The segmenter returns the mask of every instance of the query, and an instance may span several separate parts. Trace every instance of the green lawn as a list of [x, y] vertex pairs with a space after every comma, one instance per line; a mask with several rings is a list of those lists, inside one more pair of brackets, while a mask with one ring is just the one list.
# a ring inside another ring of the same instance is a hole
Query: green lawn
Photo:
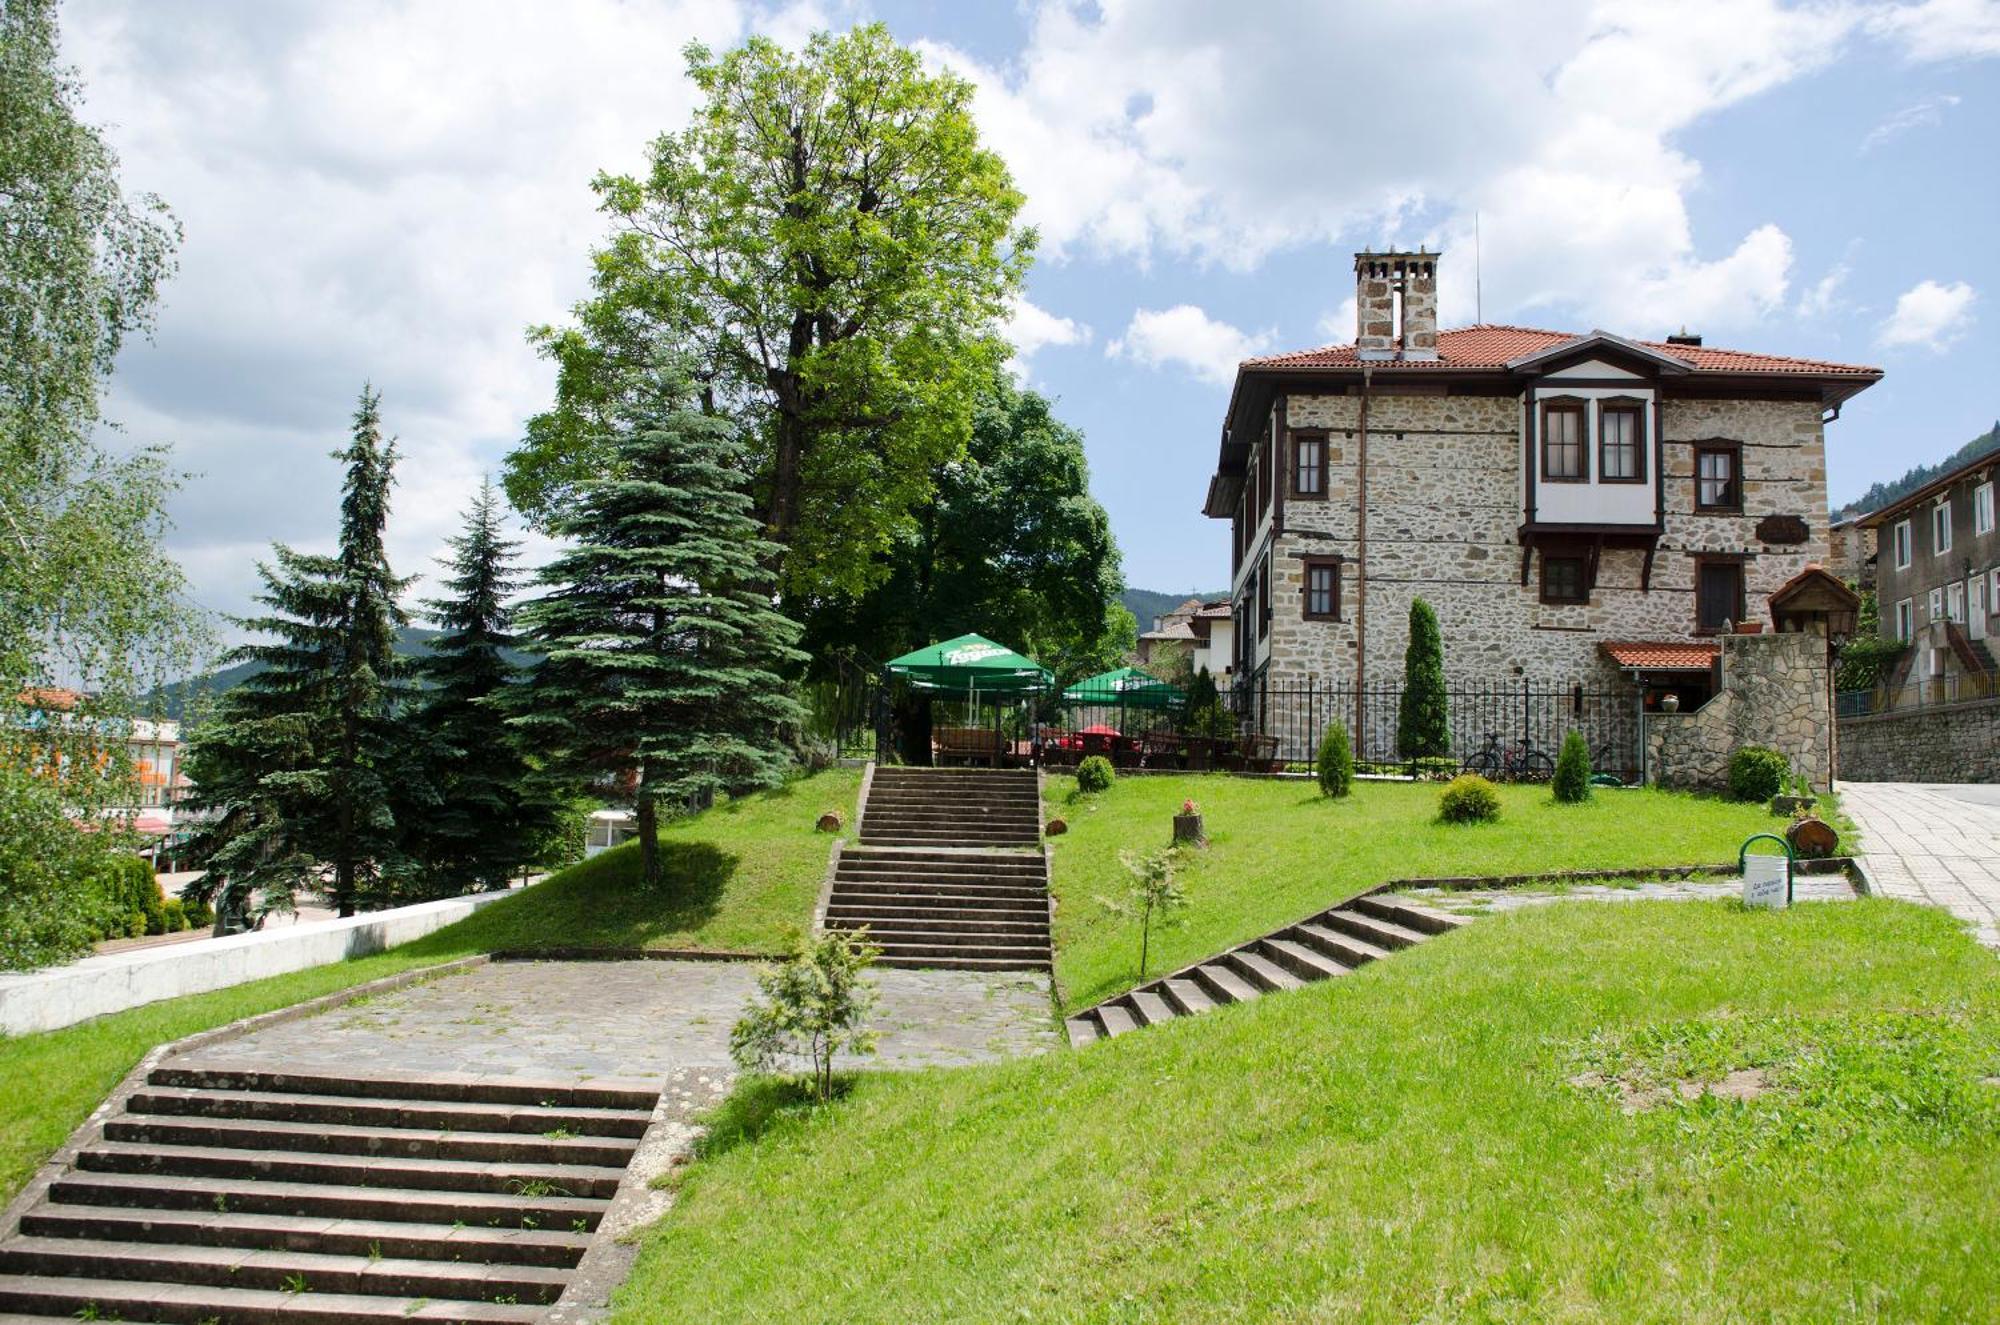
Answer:
[[1410, 876], [1499, 875], [1571, 869], [1714, 863], [1732, 860], [1745, 837], [1783, 825], [1763, 807], [1658, 790], [1600, 790], [1582, 806], [1557, 805], [1546, 786], [1502, 786], [1503, 816], [1495, 824], [1456, 826], [1436, 822], [1439, 785], [1363, 781], [1345, 801], [1323, 799], [1312, 782], [1194, 776], [1122, 778], [1106, 794], [1078, 796], [1071, 777], [1048, 779], [1048, 813], [1066, 818], [1071, 831], [1053, 840], [1057, 970], [1066, 1009], [1085, 1007], [1137, 983], [1137, 924], [1106, 909], [1098, 899], [1123, 897], [1129, 877], [1118, 859], [1120, 849], [1165, 846], [1172, 818], [1187, 797], [1200, 803], [1211, 845], [1183, 855], [1181, 878], [1190, 900], [1179, 927], [1156, 933], [1149, 968], [1154, 976], [1299, 919], [1373, 884]]
[[[741, 1088], [617, 1299], [621, 1322], [685, 1319], [994, 1322], [1987, 1320], [2000, 1293], [2000, 1204], [2000, 965], [1939, 911], [1865, 900], [1753, 914], [1733, 902], [1564, 903], [1496, 917], [1342, 978], [1074, 1051], [973, 1070], [864, 1074], [846, 1098], [822, 1110], [774, 1106], [768, 1085]], [[1768, 1090], [1748, 1101], [1679, 1094], [1742, 1068], [1762, 1068]], [[1628, 1115], [1622, 1091], [1653, 1103]]]
[[636, 846], [606, 852], [445, 929], [385, 953], [145, 1006], [44, 1034], [0, 1039], [0, 1203], [9, 1198], [147, 1051], [158, 1044], [398, 972], [487, 951], [544, 947], [683, 947], [725, 951], [775, 951], [795, 931], [807, 927], [831, 845], [812, 825], [823, 811], [838, 808], [851, 823], [860, 778], [856, 770], [832, 770], [671, 823], [661, 833], [671, 877], [658, 894], [635, 892]]

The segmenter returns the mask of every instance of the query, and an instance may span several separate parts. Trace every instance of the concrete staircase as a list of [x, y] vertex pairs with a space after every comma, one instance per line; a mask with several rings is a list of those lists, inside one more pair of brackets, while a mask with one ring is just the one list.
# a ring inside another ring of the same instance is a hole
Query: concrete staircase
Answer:
[[201, 1323], [298, 1322], [332, 1325], [401, 1321], [529, 1322], [562, 1294], [651, 1119], [658, 1088], [616, 1083], [571, 1084], [500, 1079], [377, 1080], [185, 1067], [157, 1068], [0, 1242], [0, 1322], [54, 1318]]
[[1026, 847], [1040, 844], [1040, 805], [1039, 774], [1033, 770], [946, 769], [878, 766], [874, 772], [859, 830], [859, 840], [866, 846], [949, 847]]
[[841, 849], [822, 923], [827, 930], [867, 930], [885, 966], [983, 970], [1052, 968], [1047, 860], [1040, 848], [1039, 778], [1034, 772], [877, 767], [872, 774], [859, 828], [860, 845]]
[[1078, 1047], [1141, 1027], [1208, 1011], [1220, 1004], [1246, 1002], [1266, 994], [1345, 974], [1353, 969], [1467, 924], [1467, 919], [1382, 895], [1366, 895], [1107, 1001], [1066, 1020], [1071, 1044]]

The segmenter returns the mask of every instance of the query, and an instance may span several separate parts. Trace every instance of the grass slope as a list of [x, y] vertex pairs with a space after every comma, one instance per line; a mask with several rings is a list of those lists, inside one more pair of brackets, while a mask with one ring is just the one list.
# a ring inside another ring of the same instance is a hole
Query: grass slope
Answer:
[[[2000, 1260], [1978, 1250], [2000, 1244], [2000, 1088], [1983, 1079], [2000, 1071], [2000, 967], [1939, 911], [1865, 900], [1748, 914], [1737, 903], [1564, 903], [1494, 918], [1338, 980], [1039, 1059], [965, 1070], [863, 1075], [847, 1098], [823, 1110], [772, 1107], [769, 1087], [740, 1090], [617, 1300], [620, 1322], [684, 1319], [992, 1322], [1918, 1320], [1986, 1318], [2000, 1295]], [[1679, 1095], [1631, 1116], [1593, 1073], [1669, 1085], [1762, 1066], [1777, 1088], [1749, 1102]]]
[[0, 1203], [9, 1198], [148, 1050], [158, 1044], [389, 975], [486, 951], [548, 947], [679, 947], [768, 952], [781, 948], [791, 931], [807, 927], [831, 846], [812, 826], [823, 810], [839, 809], [851, 819], [860, 779], [855, 770], [832, 770], [674, 822], [661, 831], [670, 871], [668, 886], [655, 895], [636, 891], [637, 846], [606, 852], [431, 935], [381, 954], [157, 1003], [43, 1034], [0, 1039]]
[[1546, 786], [1502, 786], [1503, 816], [1496, 824], [1454, 826], [1436, 822], [1438, 785], [1364, 782], [1344, 801], [1322, 798], [1312, 783], [1197, 776], [1125, 778], [1097, 797], [1075, 795], [1073, 778], [1048, 779], [1049, 811], [1067, 818], [1071, 831], [1054, 840], [1057, 971], [1067, 1009], [1086, 1007], [1137, 982], [1138, 927], [1099, 904], [1099, 898], [1123, 898], [1129, 879], [1118, 858], [1120, 849], [1166, 845], [1173, 815], [1186, 797], [1199, 801], [1211, 845], [1184, 855], [1180, 878], [1191, 900], [1178, 927], [1155, 933], [1149, 967], [1155, 976], [1302, 918], [1368, 886], [1400, 877], [1509, 874], [1588, 868], [1617, 868], [1727, 861], [1750, 834], [1783, 826], [1762, 807], [1651, 789], [1600, 791], [1582, 806], [1557, 805]]

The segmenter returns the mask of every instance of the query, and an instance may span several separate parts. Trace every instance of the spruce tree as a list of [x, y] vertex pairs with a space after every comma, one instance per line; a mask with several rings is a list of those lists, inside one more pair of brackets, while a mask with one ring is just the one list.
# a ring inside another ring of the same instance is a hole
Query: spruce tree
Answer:
[[255, 664], [259, 670], [222, 696], [216, 716], [194, 733], [188, 768], [207, 822], [195, 845], [211, 874], [204, 897], [223, 891], [225, 903], [258, 895], [261, 909], [286, 909], [295, 891], [322, 887], [324, 869], [332, 873], [326, 892], [341, 916], [352, 915], [360, 902], [380, 900], [402, 861], [397, 838], [397, 803], [410, 799], [414, 781], [394, 719], [406, 687], [393, 647], [396, 629], [408, 622], [395, 600], [410, 581], [394, 577], [385, 558], [384, 536], [396, 451], [380, 432], [379, 395], [364, 387], [348, 447], [333, 454], [346, 465], [338, 546], [331, 557], [274, 545], [275, 565], [259, 564], [264, 614], [234, 620], [238, 627], [267, 639], [237, 648], [229, 661]]
[[504, 537], [496, 493], [484, 482], [459, 534], [451, 538], [444, 597], [425, 601], [427, 619], [442, 632], [416, 669], [427, 686], [410, 724], [421, 734], [427, 775], [423, 781], [436, 803], [408, 839], [408, 851], [422, 863], [425, 890], [435, 896], [505, 888], [510, 870], [534, 855], [533, 835], [540, 829], [534, 771], [524, 753], [519, 729], [507, 722], [503, 706], [524, 674], [507, 653], [517, 644], [509, 599], [520, 586], [514, 554], [519, 542]]
[[1449, 756], [1451, 744], [1441, 633], [1436, 613], [1424, 599], [1414, 598], [1410, 608], [1404, 684], [1400, 702], [1398, 728], [1398, 751], [1405, 759]]
[[774, 783], [788, 762], [781, 732], [804, 716], [780, 672], [802, 661], [797, 626], [774, 608], [772, 574], [775, 550], [752, 513], [752, 499], [739, 485], [745, 453], [734, 422], [690, 409], [678, 383], [649, 384], [631, 393], [608, 442], [619, 461], [612, 476], [590, 485], [555, 531], [572, 544], [540, 575], [549, 592], [523, 610], [538, 649], [545, 653], [518, 724], [559, 766], [602, 779], [633, 774], [644, 885], [657, 888], [662, 876], [657, 840], [658, 806], [700, 804], [716, 793]]

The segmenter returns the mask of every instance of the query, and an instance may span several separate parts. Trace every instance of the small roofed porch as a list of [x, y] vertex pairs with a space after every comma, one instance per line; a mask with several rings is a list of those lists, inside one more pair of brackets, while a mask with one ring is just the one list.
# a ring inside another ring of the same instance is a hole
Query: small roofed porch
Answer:
[[1613, 665], [1630, 676], [1641, 693], [1643, 710], [1649, 714], [1699, 710], [1720, 688], [1720, 646], [1715, 640], [1673, 641], [1608, 641], [1600, 643], [1599, 652]]

